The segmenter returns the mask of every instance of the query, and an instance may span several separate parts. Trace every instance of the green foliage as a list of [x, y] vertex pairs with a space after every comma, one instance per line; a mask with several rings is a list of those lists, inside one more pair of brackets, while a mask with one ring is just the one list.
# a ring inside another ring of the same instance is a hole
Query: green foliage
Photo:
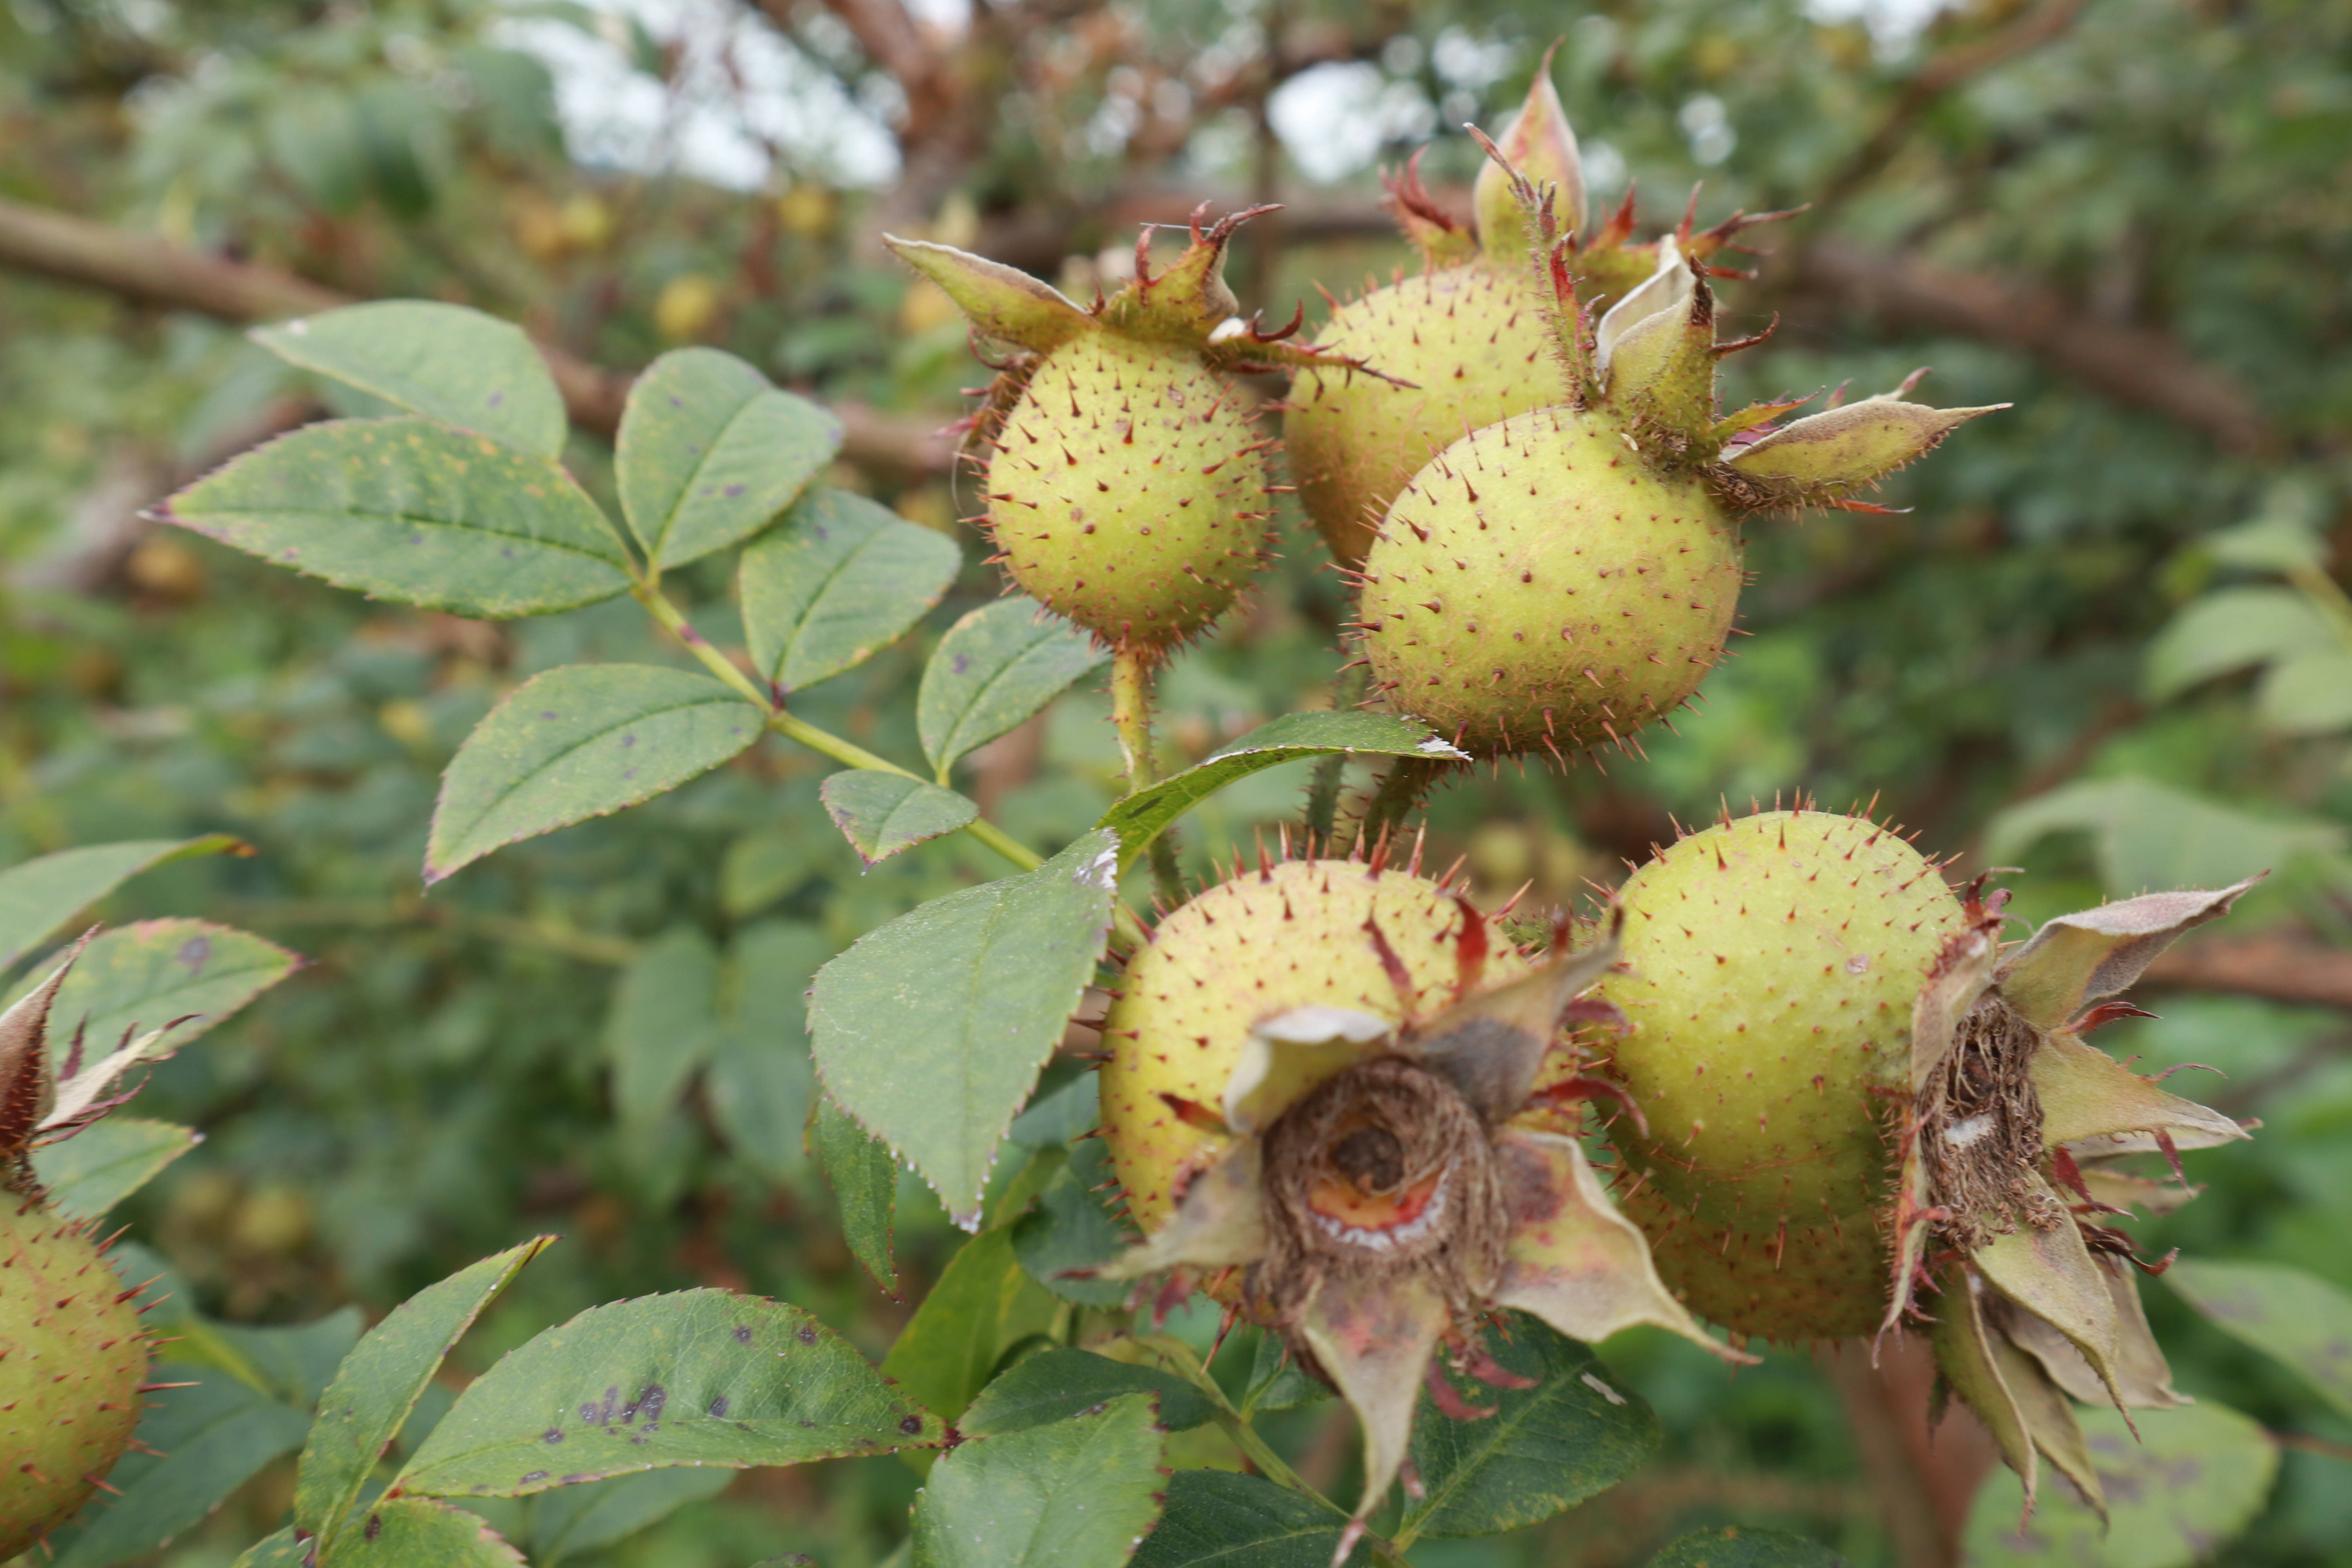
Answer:
[[175, 1050], [187, 1045], [292, 973], [300, 963], [296, 955], [264, 939], [204, 921], [172, 919], [141, 922], [104, 931], [84, 949], [52, 1004], [51, 1028], [61, 1040], [81, 1036], [89, 1052], [114, 1049], [133, 1035], [165, 1029], [159, 1049]]
[[473, 431], [528, 455], [553, 459], [562, 450], [568, 427], [562, 399], [533, 346], [520, 329], [478, 310], [422, 300], [390, 300], [340, 309], [257, 330], [253, 339], [289, 363], [329, 377], [436, 423]]
[[1055, 1346], [1021, 1361], [988, 1384], [956, 1423], [966, 1436], [994, 1436], [1061, 1421], [1129, 1394], [1147, 1394], [1153, 1400], [1159, 1425], [1169, 1433], [1188, 1430], [1212, 1420], [1216, 1409], [1198, 1390], [1166, 1373], [1074, 1348]]
[[1025, 598], [1012, 597], [971, 612], [949, 629], [926, 667], [916, 700], [917, 721], [924, 750], [944, 783], [950, 767], [968, 752], [1022, 723], [1085, 673], [1103, 663], [1107, 656], [1087, 635]]
[[1679, 1538], [1650, 1561], [1648, 1568], [1841, 1568], [1843, 1560], [1811, 1541], [1780, 1531], [1727, 1527]]
[[519, 689], [475, 729], [450, 764], [435, 813], [425, 872], [428, 881], [439, 880], [504, 845], [634, 805], [709, 771], [747, 750], [761, 734], [761, 713], [723, 685], [699, 676], [646, 665], [572, 666], [549, 672]]
[[2120, 1414], [2109, 1408], [2077, 1412], [2110, 1509], [2108, 1522], [2062, 1488], [2045, 1492], [2029, 1521], [2023, 1517], [2021, 1489], [2007, 1470], [1996, 1474], [1976, 1499], [1969, 1521], [1967, 1543], [1969, 1561], [1997, 1565], [2080, 1564], [2092, 1568], [2178, 1568], [2206, 1557], [2213, 1542], [2236, 1535], [2263, 1506], [2278, 1467], [2278, 1448], [2256, 1422], [2209, 1400], [2182, 1408], [2137, 1412], [2136, 1437]]
[[957, 1447], [934, 1466], [915, 1512], [912, 1563], [919, 1568], [1113, 1568], [1127, 1562], [1160, 1517], [1163, 1437], [1150, 1395], [1125, 1394], [1066, 1420], [972, 1439]]
[[2301, 1269], [2275, 1264], [2216, 1262], [2179, 1259], [2167, 1273], [2168, 1282], [2207, 1318], [2229, 1334], [2294, 1368], [2334, 1407], [2352, 1416], [2352, 1294]]
[[893, 1390], [857, 1352], [797, 1307], [704, 1289], [595, 1307], [511, 1352], [468, 1387], [398, 1474], [394, 1487], [424, 1495], [515, 1497], [633, 1471], [682, 1465], [784, 1465], [838, 1456], [938, 1446], [944, 1433], [940, 1421]]
[[883, 1371], [919, 1401], [951, 1423], [960, 1423], [976, 1395], [991, 1382], [1006, 1352], [1052, 1324], [1055, 1301], [1021, 1268], [1008, 1231], [999, 1226], [972, 1237], [955, 1255], [898, 1338], [882, 1364]]
[[828, 1098], [821, 1098], [812, 1125], [812, 1141], [839, 1201], [841, 1224], [855, 1256], [885, 1291], [896, 1296], [898, 1274], [891, 1257], [898, 1168], [886, 1144], [867, 1135]]
[[484, 438], [412, 417], [335, 421], [305, 427], [246, 454], [174, 496], [158, 510], [167, 521], [275, 563], [377, 597], [488, 619], [542, 615], [596, 603], [625, 590], [629, 580], [626, 552], [595, 503], [553, 459], [519, 453]]
[[367, 1334], [343, 1361], [320, 1401], [320, 1413], [304, 1446], [293, 1506], [296, 1528], [317, 1540], [328, 1554], [352, 1528], [351, 1510], [382, 1455], [395, 1438], [444, 1358], [488, 1305], [550, 1240], [542, 1237], [481, 1261], [410, 1298]]
[[743, 552], [740, 590], [754, 669], [782, 691], [795, 691], [856, 667], [906, 634], [938, 602], [962, 565], [961, 553], [950, 539], [905, 521], [862, 497], [826, 488], [813, 491], [776, 527]]
[[1132, 1559], [1143, 1568], [1188, 1568], [1216, 1563], [1221, 1568], [1327, 1568], [1345, 1525], [1346, 1519], [1337, 1509], [1255, 1476], [1215, 1470], [1181, 1470], [1169, 1479], [1162, 1521]]
[[830, 459], [841, 442], [839, 420], [805, 400], [776, 390], [755, 370], [731, 356], [709, 349], [683, 349], [662, 356], [634, 384], [618, 434], [614, 475], [629, 526], [656, 573], [744, 542], [769, 523]]
[[33, 1166], [53, 1205], [68, 1215], [99, 1218], [192, 1149], [199, 1139], [192, 1129], [146, 1119], [115, 1116], [72, 1138], [35, 1151]]
[[1109, 930], [1117, 838], [1097, 830], [1036, 869], [934, 901], [869, 933], [820, 973], [811, 997], [814, 1059], [831, 1100], [929, 1180], [960, 1224], [976, 1220], [983, 1184], [1004, 1136], [1090, 979]]
[[1412, 1458], [1426, 1494], [1405, 1508], [1401, 1534], [1440, 1536], [1489, 1535], [1549, 1517], [1613, 1484], [1654, 1452], [1660, 1439], [1656, 1421], [1638, 1394], [1619, 1388], [1591, 1351], [1523, 1314], [1512, 1314], [1507, 1330], [1489, 1332], [1486, 1349], [1507, 1372], [1534, 1383], [1528, 1388], [1471, 1389], [1471, 1400], [1496, 1413], [1477, 1421], [1452, 1421], [1438, 1415], [1427, 1394], [1413, 1431]]
[[979, 814], [975, 804], [963, 795], [918, 779], [877, 772], [854, 770], [829, 775], [821, 790], [825, 809], [866, 866], [871, 866], [918, 845], [968, 826]]
[[180, 841], [150, 841], [107, 844], [61, 851], [24, 861], [0, 873], [0, 967], [12, 965], [82, 909], [102, 898], [138, 872], [189, 857], [215, 855], [239, 849], [238, 841], [224, 834]]

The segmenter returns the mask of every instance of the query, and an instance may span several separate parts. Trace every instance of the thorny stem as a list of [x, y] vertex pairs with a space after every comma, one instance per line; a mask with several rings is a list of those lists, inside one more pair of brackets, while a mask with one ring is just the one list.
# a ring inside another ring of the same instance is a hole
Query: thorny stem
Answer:
[[[1312, 772], [1306, 808], [1306, 823], [1310, 843], [1323, 847], [1315, 852], [1327, 854], [1335, 828], [1348, 753], [1336, 752], [1318, 758]], [[1342, 710], [1360, 703], [1365, 694], [1370, 678], [1360, 664], [1354, 670], [1342, 672], [1335, 681], [1334, 708]]]
[[[1152, 674], [1157, 657], [1154, 650], [1122, 643], [1115, 648], [1111, 673], [1112, 721], [1126, 766], [1126, 794], [1132, 795], [1158, 782], [1151, 719]], [[1184, 896], [1171, 837], [1164, 831], [1154, 839], [1149, 850], [1154, 878], [1161, 897], [1172, 905], [1182, 901]]]
[[[918, 774], [782, 710], [781, 704], [702, 637], [672, 602], [650, 583], [641, 583], [632, 593], [656, 620], [718, 679], [767, 713], [766, 727], [785, 737], [855, 769], [884, 772], [922, 782]], [[986, 820], [976, 819], [963, 830], [1025, 871], [1043, 864], [1043, 858]]]
[[1419, 804], [1436, 779], [1441, 764], [1433, 759], [1402, 757], [1391, 765], [1367, 808], [1360, 827], [1360, 839], [1368, 847], [1378, 843], [1383, 832], [1400, 828], [1405, 816]]

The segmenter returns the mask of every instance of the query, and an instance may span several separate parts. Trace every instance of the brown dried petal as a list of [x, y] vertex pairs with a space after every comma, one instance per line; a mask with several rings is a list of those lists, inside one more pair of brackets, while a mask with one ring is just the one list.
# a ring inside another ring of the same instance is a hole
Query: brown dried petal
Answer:
[[1265, 1255], [1266, 1244], [1260, 1146], [1255, 1139], [1244, 1138], [1192, 1179], [1170, 1221], [1135, 1247], [1099, 1268], [1099, 1277], [1115, 1280], [1135, 1279], [1185, 1265], [1206, 1268], [1254, 1263]]
[[1362, 1519], [1381, 1502], [1408, 1453], [1413, 1410], [1436, 1345], [1451, 1320], [1443, 1294], [1421, 1274], [1410, 1272], [1384, 1276], [1347, 1274], [1326, 1280], [1308, 1301], [1298, 1331], [1326, 1374], [1357, 1414], [1363, 1428], [1365, 1485], [1354, 1516]]
[[1403, 1047], [1450, 1082], [1489, 1124], [1501, 1122], [1526, 1104], [1570, 999], [1598, 982], [1617, 961], [1622, 921], [1621, 909], [1602, 939], [1575, 952], [1557, 952], [1530, 975], [1466, 998], [1406, 1032]]
[[[2171, 1408], [2192, 1402], [2171, 1388], [2169, 1367], [2149, 1328], [2138, 1293], [2137, 1271], [2127, 1264], [2097, 1263], [2117, 1309], [2117, 1350], [2114, 1366], [2118, 1397], [2129, 1408]], [[2027, 1312], [2013, 1312], [2007, 1319], [2006, 1329], [2012, 1342], [2037, 1360], [2053, 1381], [2075, 1400], [2094, 1405], [2110, 1396], [2095, 1371], [2070, 1341], [2042, 1319]]]

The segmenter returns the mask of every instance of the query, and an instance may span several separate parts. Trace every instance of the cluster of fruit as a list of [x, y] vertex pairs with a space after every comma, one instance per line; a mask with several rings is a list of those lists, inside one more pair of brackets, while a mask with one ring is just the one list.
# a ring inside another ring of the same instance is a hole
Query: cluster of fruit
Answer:
[[[2166, 942], [2225, 911], [2242, 890], [2149, 895], [2056, 921], [2004, 947], [2000, 894], [1956, 890], [1903, 836], [1864, 816], [1765, 811], [1687, 836], [1637, 870], [1580, 945], [1561, 923], [1548, 952], [1524, 952], [1454, 889], [1388, 864], [1387, 839], [1367, 833], [1349, 858], [1288, 858], [1205, 890], [1167, 915], [1129, 961], [1105, 1028], [1104, 1126], [1142, 1244], [1106, 1273], [1169, 1277], [1163, 1304], [1198, 1285], [1269, 1328], [1356, 1407], [1366, 1431], [1365, 1515], [1402, 1474], [1419, 1391], [1451, 1415], [1475, 1415], [1446, 1374], [1502, 1382], [1475, 1330], [1485, 1315], [1517, 1308], [1587, 1341], [1648, 1321], [1739, 1360], [1748, 1336], [1793, 1342], [1927, 1328], [1948, 1387], [1985, 1420], [2031, 1494], [2043, 1461], [2100, 1501], [2070, 1397], [2146, 1408], [2177, 1402], [2136, 1294], [2139, 1259], [2113, 1220], [2189, 1195], [2117, 1163], [2244, 1136], [2234, 1121], [2165, 1092], [2084, 1041]], [[1374, 702], [1422, 718], [1469, 756], [1578, 756], [1669, 717], [1720, 658], [1742, 581], [1740, 522], [1756, 511], [1843, 507], [1985, 408], [1934, 410], [1895, 392], [1792, 419], [1794, 402], [1717, 411], [1716, 362], [1762, 339], [1718, 341], [1712, 279], [1748, 216], [1635, 243], [1633, 204], [1590, 224], [1573, 132], [1544, 77], [1477, 180], [1474, 237], [1406, 171], [1389, 192], [1426, 269], [1340, 306], [1313, 345], [1244, 320], [1219, 269], [1240, 215], [1193, 231], [1183, 258], [1155, 277], [1140, 242], [1133, 283], [1087, 309], [1001, 265], [931, 244], [893, 242], [1009, 354], [969, 431], [1000, 558], [1020, 587], [1146, 668], [1228, 609], [1263, 560], [1274, 450], [1234, 372], [1289, 370], [1283, 434], [1299, 500], [1361, 596], [1358, 630]], [[1587, 1156], [1585, 1113], [1597, 1103], [1615, 1161], [1613, 1202]]]

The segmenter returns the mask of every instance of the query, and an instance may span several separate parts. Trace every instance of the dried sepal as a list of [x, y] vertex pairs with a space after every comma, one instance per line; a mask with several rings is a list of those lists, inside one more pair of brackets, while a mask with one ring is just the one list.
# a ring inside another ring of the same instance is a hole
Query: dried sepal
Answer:
[[2093, 1258], [2072, 1217], [2049, 1225], [2021, 1224], [1976, 1251], [1969, 1261], [2008, 1302], [2047, 1323], [2079, 1351], [2119, 1408], [2125, 1405], [2118, 1373], [2120, 1321], [2116, 1304], [2100, 1264]]
[[1622, 909], [1613, 910], [1607, 930], [1598, 941], [1574, 952], [1558, 940], [1549, 959], [1532, 973], [1518, 980], [1470, 995], [1405, 1031], [1403, 1047], [1449, 1081], [1488, 1123], [1501, 1122], [1526, 1103], [1570, 999], [1600, 980], [1617, 963], [1622, 922]]
[[2037, 1027], [2052, 1031], [2069, 1022], [2085, 1008], [2126, 990], [2177, 938], [2227, 913], [2237, 899], [2262, 879], [2260, 874], [2222, 889], [2152, 893], [2054, 919], [2004, 955], [1999, 969], [1999, 986], [2009, 1005]]
[[2105, 1519], [2104, 1492], [2067, 1395], [2034, 1360], [2012, 1343], [2001, 1329], [2002, 1307], [1970, 1272], [1962, 1268], [1946, 1288], [1934, 1339], [1938, 1368], [1946, 1381], [1985, 1422], [2006, 1462], [2021, 1479], [2028, 1519], [2038, 1497], [2039, 1458], [2046, 1457]]
[[1049, 353], [1097, 326], [1090, 314], [1049, 285], [1009, 266], [949, 246], [885, 235], [884, 241], [901, 259], [941, 288], [981, 333], [1041, 354]]
[[2051, 1378], [2074, 1400], [2095, 1405], [2112, 1396], [2127, 1408], [2171, 1408], [2194, 1402], [2172, 1389], [2169, 1366], [2148, 1325], [2138, 1292], [2137, 1271], [2127, 1263], [2094, 1259], [2116, 1306], [2116, 1347], [2111, 1368], [2116, 1381], [2111, 1391], [2074, 1344], [2053, 1326], [2031, 1313], [2014, 1313], [2005, 1321], [2011, 1340], [2038, 1361]]
[[1179, 1268], [1212, 1268], [1255, 1263], [1266, 1251], [1266, 1231], [1263, 1198], [1263, 1162], [1260, 1143], [1255, 1139], [1242, 1138], [1190, 1179], [1171, 1219], [1136, 1247], [1097, 1269], [1098, 1278], [1130, 1279]]
[[1497, 1135], [1496, 1152], [1511, 1225], [1503, 1269], [1494, 1298], [1496, 1305], [1524, 1310], [1571, 1338], [1594, 1343], [1622, 1329], [1645, 1323], [1664, 1328], [1733, 1362], [1755, 1360], [1708, 1336], [1663, 1284], [1642, 1231], [1611, 1205], [1579, 1143], [1570, 1138], [1512, 1127]]
[[1462, 264], [1479, 253], [1475, 237], [1432, 196], [1420, 176], [1420, 162], [1425, 149], [1416, 149], [1400, 174], [1381, 173], [1385, 202], [1402, 231], [1422, 254], [1425, 268], [1433, 269]]
[[1948, 937], [1913, 1002], [1910, 1072], [1913, 1108], [1903, 1125], [1894, 1221], [1892, 1281], [1881, 1333], [1898, 1326], [1910, 1308], [1935, 1223], [1940, 1215], [1931, 1185], [1925, 1139], [1942, 1135], [1942, 1128], [1928, 1125], [1925, 1103], [1928, 1089], [1956, 1044], [1962, 1020], [1969, 1015], [1990, 984], [1995, 963], [1998, 922], [1979, 905], [1973, 905], [1969, 922]]
[[2116, 1168], [2115, 1160], [2086, 1154], [2086, 1145], [2068, 1150], [2077, 1159], [2078, 1173], [2092, 1202], [2120, 1211], [2141, 1210], [2157, 1216], [2171, 1214], [2193, 1200], [2203, 1188], [2178, 1180], [2156, 1180]]
[[13, 1173], [35, 1142], [37, 1133], [56, 1113], [58, 1100], [57, 1071], [47, 1038], [48, 1019], [59, 989], [97, 931], [95, 927], [82, 935], [60, 963], [39, 984], [0, 1015], [0, 1180]]
[[[1577, 139], [1549, 76], [1557, 44], [1540, 60], [1521, 110], [1496, 142], [1504, 158], [1531, 182], [1549, 188], [1550, 209], [1562, 230], [1580, 237], [1587, 228], [1587, 195]], [[1507, 265], [1517, 261], [1523, 246], [1524, 218], [1507, 171], [1492, 161], [1482, 166], [1474, 186], [1474, 205], [1480, 244], [1489, 258]]]
[[2137, 1075], [2072, 1031], [2061, 1029], [2046, 1034], [2032, 1062], [2032, 1077], [2042, 1109], [2044, 1147], [2053, 1148], [2090, 1139], [2111, 1139], [2120, 1134], [2163, 1131], [2173, 1138], [2176, 1147], [2209, 1147], [2250, 1137], [2232, 1118], [2161, 1089], [2153, 1079]]
[[1353, 1517], [1361, 1521], [1385, 1498], [1408, 1453], [1414, 1407], [1438, 1342], [1451, 1322], [1444, 1295], [1418, 1272], [1395, 1274], [1344, 1276], [1324, 1280], [1307, 1303], [1298, 1331], [1318, 1365], [1357, 1415], [1364, 1434], [1364, 1487]]
[[1785, 505], [1824, 504], [1853, 495], [1932, 450], [1952, 429], [1975, 417], [2007, 407], [2007, 404], [1941, 410], [1885, 395], [1833, 408], [1788, 424], [1741, 448], [1725, 460], [1736, 479], [1763, 487], [1761, 493], [1778, 495]]

